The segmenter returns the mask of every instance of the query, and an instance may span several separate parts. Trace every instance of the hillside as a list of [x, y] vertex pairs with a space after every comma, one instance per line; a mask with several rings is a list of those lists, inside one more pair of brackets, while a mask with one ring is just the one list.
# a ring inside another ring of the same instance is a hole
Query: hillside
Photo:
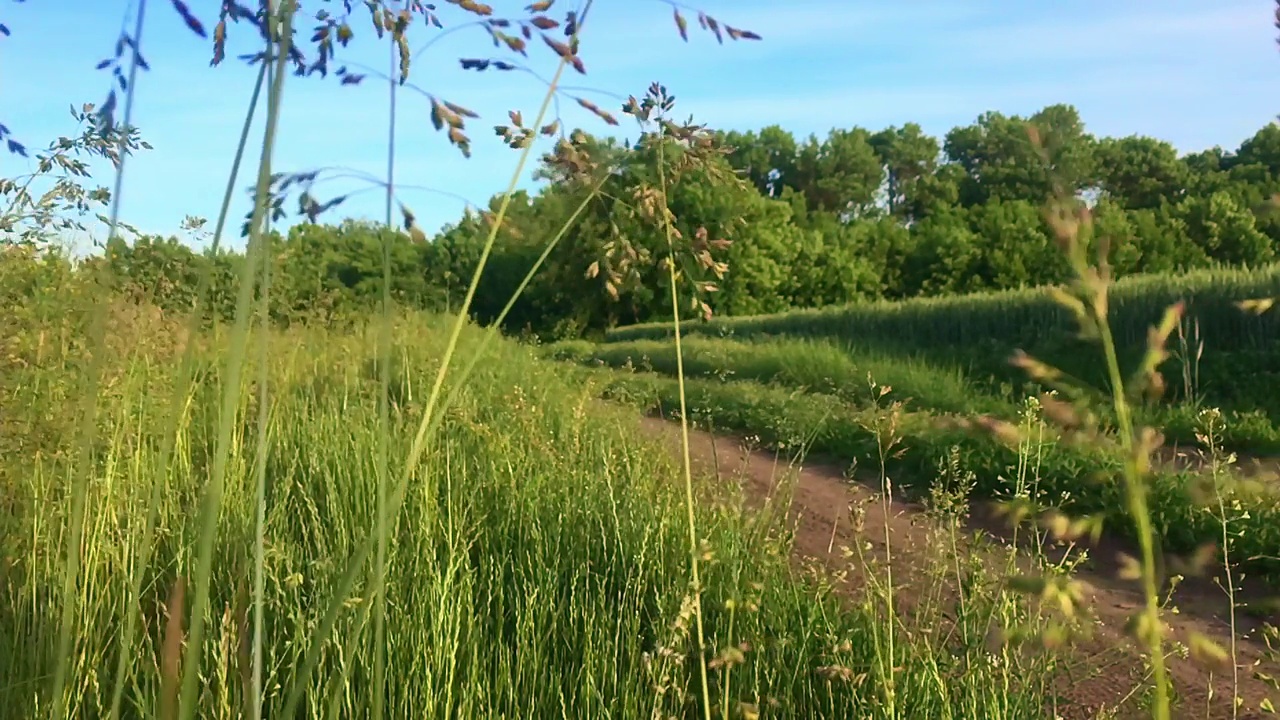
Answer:
[[[1019, 349], [1077, 378], [1103, 385], [1105, 369], [1096, 343], [1074, 337], [1078, 330], [1071, 312], [1042, 288], [939, 298], [855, 304], [758, 316], [715, 318], [708, 322], [689, 322], [682, 327], [685, 334], [753, 341], [774, 336], [828, 341], [864, 352], [914, 357], [962, 373], [991, 392], [1003, 386], [1021, 387], [1028, 379], [1026, 373], [1008, 362]], [[1240, 307], [1241, 302], [1280, 297], [1280, 266], [1270, 265], [1256, 270], [1206, 270], [1177, 275], [1148, 275], [1121, 279], [1107, 292], [1108, 317], [1125, 373], [1132, 371], [1146, 349], [1148, 334], [1168, 307], [1183, 302], [1185, 312], [1169, 345], [1169, 357], [1158, 366], [1167, 380], [1166, 401], [1264, 416], [1269, 423], [1280, 419], [1280, 405], [1271, 389], [1280, 379], [1279, 314], [1273, 311], [1258, 313]], [[608, 344], [671, 337], [671, 324], [654, 323], [617, 328], [606, 335]]]

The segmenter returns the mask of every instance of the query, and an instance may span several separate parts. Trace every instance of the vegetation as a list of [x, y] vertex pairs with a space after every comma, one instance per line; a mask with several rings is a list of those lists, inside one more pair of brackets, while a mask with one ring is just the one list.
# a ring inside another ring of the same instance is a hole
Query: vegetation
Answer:
[[[989, 114], [936, 140], [913, 125], [873, 133], [856, 127], [800, 142], [776, 126], [754, 133], [715, 133], [725, 152], [706, 158], [697, 172], [669, 178], [668, 198], [680, 236], [729, 240], [719, 260], [734, 268], [704, 300], [722, 318], [854, 304], [854, 310], [804, 312], [790, 329], [807, 334], [862, 333], [883, 301], [1029, 288], [1066, 281], [1071, 272], [1041, 211], [1048, 180], [1026, 128], [1037, 127], [1057, 155], [1071, 158], [1071, 177], [1059, 178], [1065, 190], [1094, 199], [1093, 218], [1115, 276], [1151, 275], [1120, 283], [1115, 294], [1118, 339], [1141, 341], [1153, 313], [1190, 292], [1215, 324], [1209, 347], [1269, 338], [1269, 329], [1222, 308], [1241, 293], [1275, 291], [1274, 250], [1280, 239], [1280, 222], [1266, 201], [1280, 191], [1280, 126], [1270, 124], [1229, 153], [1219, 149], [1179, 157], [1169, 144], [1150, 138], [1093, 138], [1070, 106], [1052, 106], [1027, 119]], [[547, 182], [536, 194], [515, 193], [472, 304], [474, 318], [487, 323], [498, 315], [514, 286], [571, 216], [575, 218], [502, 324], [507, 331], [557, 339], [670, 317], [656, 264], [630, 275], [624, 257], [660, 257], [665, 239], [653, 220], [634, 210], [638, 188], [655, 182], [656, 152], [581, 133], [579, 149], [616, 170], [598, 186], [575, 179], [563, 151], [548, 152], [536, 174]], [[377, 305], [381, 230], [370, 223], [297, 226], [278, 239], [278, 254], [306, 261], [283, 273], [279, 313], [292, 305], [351, 311]], [[393, 253], [395, 290], [403, 300], [431, 310], [458, 306], [474, 270], [501, 197], [419, 244], [400, 234]], [[999, 340], [1063, 333], [1064, 312], [1041, 293], [1025, 290], [994, 295], [1000, 300], [951, 300], [905, 305], [894, 313], [947, 312], [965, 315], [962, 325], [946, 319], [942, 342], [966, 345], [995, 331]], [[199, 257], [175, 240], [143, 238], [114, 249], [122, 268], [138, 266], [139, 282], [151, 288], [162, 272], [187, 273]], [[184, 305], [190, 298], [161, 296], [161, 303]], [[899, 315], [880, 315], [879, 323], [899, 322]]]
[[[405, 505], [389, 558], [385, 641], [379, 647], [370, 633], [367, 589], [350, 597], [312, 679], [302, 677], [306, 638], [338, 589], [342, 561], [376, 522], [376, 459], [384, 437], [398, 458], [411, 446], [426, 383], [439, 358], [449, 319], [414, 316], [397, 320], [390, 435], [381, 435], [378, 412], [377, 326], [345, 334], [303, 328], [276, 336], [282, 350], [268, 362], [273, 392], [269, 447], [252, 449], [255, 392], [245, 389], [236, 422], [246, 450], [231, 461], [211, 584], [210, 632], [200, 652], [211, 675], [201, 695], [202, 714], [236, 717], [248, 694], [239, 674], [249, 670], [255, 465], [265, 463], [267, 479], [264, 638], [266, 709], [275, 714], [296, 682], [306, 690], [308, 715], [360, 716], [367, 712], [374, 657], [380, 650], [397, 675], [386, 704], [393, 716], [556, 714], [635, 717], [682, 713], [698, 690], [690, 659], [689, 593], [681, 493], [671, 455], [637, 436], [635, 417], [593, 405], [594, 387], [577, 385], [517, 346], [500, 342], [459, 394]], [[102, 715], [110, 707], [112, 686], [92, 682], [126, 655], [125, 715], [150, 716], [163, 705], [166, 671], [197, 539], [191, 510], [212, 462], [224, 376], [210, 348], [198, 351], [202, 378], [189, 391], [177, 461], [167, 473], [159, 457], [165, 390], [173, 386], [177, 348], [155, 330], [156, 317], [137, 317], [125, 302], [112, 317], [111, 390], [102, 398], [98, 470], [88, 490], [85, 554], [76, 593], [77, 619], [68, 713], [77, 717]], [[705, 568], [708, 643], [731, 661], [713, 678], [717, 702], [773, 705], [810, 717], [873, 709], [876, 697], [814, 674], [816, 667], [870, 668], [876, 661], [874, 636], [886, 627], [871, 606], [848, 606], [819, 578], [794, 577], [774, 523], [710, 485], [708, 502], [697, 505], [700, 537], [715, 557]], [[67, 464], [54, 455], [20, 453], [22, 474], [7, 481], [6, 574], [0, 673], [6, 680], [6, 717], [44, 716], [49, 696], [19, 689], [41, 686], [60, 660], [55, 653], [66, 518]], [[1021, 717], [1036, 710], [1043, 676], [1053, 661], [1046, 656], [952, 686], [937, 681], [982, 656], [982, 637], [937, 637], [898, 648], [899, 702], [914, 715]], [[118, 638], [152, 481], [165, 475], [152, 563], [145, 570], [141, 603], [147, 643], [131, 649]], [[45, 382], [67, 381], [75, 354], [54, 351], [36, 372]], [[1015, 595], [990, 595], [975, 609], [974, 628], [985, 612], [1019, 613]], [[468, 326], [460, 352], [475, 352], [484, 335]], [[960, 652], [939, 667], [933, 654], [944, 640]], [[49, 405], [5, 403], [43, 414]], [[992, 692], [1008, 681], [1016, 684], [1013, 695]]]
[[[1167, 719], [1175, 699], [1163, 605], [1168, 549], [1188, 572], [1220, 560], [1234, 617], [1237, 573], [1277, 574], [1275, 491], [1224, 473], [1222, 414], [1199, 411], [1189, 369], [1182, 399], [1213, 459], [1210, 474], [1182, 475], [1151, 467], [1160, 436], [1144, 424], [1171, 417], [1151, 401], [1167, 384], [1170, 339], [1193, 318], [1232, 338], [1217, 345], [1226, 358], [1270, 357], [1272, 320], [1228, 316], [1242, 300], [1265, 309], [1280, 226], [1263, 201], [1280, 190], [1280, 130], [1268, 126], [1235, 150], [1182, 157], [1154, 139], [1092, 139], [1071, 107], [1053, 106], [1028, 119], [989, 114], [937, 141], [915, 127], [838, 131], [800, 143], [778, 127], [741, 135], [673, 121], [674, 99], [658, 82], [620, 108], [641, 132], [632, 146], [564, 127], [548, 114], [565, 72], [587, 72], [577, 44], [592, 3], [561, 13], [545, 0], [508, 19], [471, 0], [447, 7], [506, 51], [511, 59], [461, 59], [465, 69], [515, 71], [542, 45], [557, 63], [542, 105], [529, 123], [515, 110], [496, 132], [519, 155], [508, 191], [430, 239], [395, 195], [395, 120], [391, 124], [383, 222], [317, 223], [344, 201], [314, 195], [327, 170], [281, 171], [272, 164], [285, 84], [315, 75], [349, 85], [364, 80], [335, 60], [356, 33], [350, 8], [305, 13], [294, 0], [225, 4], [211, 34], [184, 1], [171, 4], [194, 34], [213, 37], [213, 65], [226, 61], [228, 34], [245, 27], [260, 49], [241, 58], [260, 70], [207, 252], [172, 238], [124, 236], [120, 200], [128, 157], [146, 147], [130, 120], [142, 59], [143, 11], [117, 43], [107, 101], [74, 113], [82, 134], [50, 143], [32, 176], [0, 182], [0, 299], [17, 310], [0, 320], [6, 345], [0, 359], [0, 484], [6, 512], [0, 515], [0, 709], [16, 717], [701, 717], [1021, 717], [1068, 714], [1057, 693], [1099, 658], [1064, 646], [1090, 627], [1073, 561], [963, 536], [969, 497], [998, 499], [1015, 522], [1034, 516], [1062, 544], [1120, 527], [1134, 552], [1123, 567], [1142, 597], [1123, 629], [1141, 645], [1150, 714]], [[873, 474], [882, 516], [889, 517], [904, 481], [927, 508], [928, 563], [903, 578], [887, 521], [879, 557], [867, 550], [863, 510], [850, 509], [855, 535], [818, 567], [798, 561], [788, 517], [797, 477], [771, 478], [765, 495], [694, 472], [689, 425], [694, 418], [761, 436], [778, 449], [821, 449]], [[436, 131], [467, 155], [474, 111], [409, 84], [414, 21], [442, 28], [435, 5], [368, 2], [374, 32], [399, 62], [383, 80], [426, 96]], [[965, 322], [996, 344], [1071, 351], [1060, 368], [1023, 352], [1013, 361], [1043, 393], [1031, 399], [930, 356], [975, 344]], [[258, 111], [265, 115], [243, 253], [226, 250], [227, 211]], [[1246, 441], [1267, 442], [1276, 427], [1259, 395], [1198, 349], [1215, 394], [1268, 419]], [[595, 398], [674, 408], [681, 429], [681, 457], [642, 437], [638, 417]], [[499, 337], [576, 338], [667, 317], [671, 334], [647, 326], [627, 331], [651, 344], [535, 348]], [[1231, 671], [1230, 711], [1244, 705], [1235, 634], [1226, 648], [1199, 634], [1187, 640], [1192, 660]], [[93, 215], [109, 228], [101, 255], [75, 262], [55, 245], [61, 233], [84, 228]], [[513, 190], [539, 138], [556, 139], [536, 168], [548, 184], [532, 197]], [[898, 302], [913, 297], [1051, 284], [1048, 303], [1020, 294]], [[544, 353], [567, 359], [646, 364], [664, 374], [604, 371], [547, 362]], [[682, 338], [688, 312], [708, 331], [741, 323], [748, 341]], [[82, 154], [108, 159], [116, 169], [114, 190], [90, 189]], [[761, 37], [697, 12], [698, 25], [721, 41]], [[1033, 345], [1069, 319], [1080, 345]], [[774, 320], [752, 314], [878, 300]], [[277, 233], [289, 199], [308, 222]], [[804, 335], [824, 342], [760, 341], [760, 334]], [[610, 126], [619, 119], [590, 101], [573, 98]], [[672, 6], [678, 33], [689, 39], [688, 11]], [[0, 125], [9, 153], [29, 152]], [[1115, 275], [1164, 274], [1114, 285]]]
[[[974, 479], [970, 492], [974, 498], [1007, 501], [1023, 492], [1027, 478], [1009, 471], [1033, 457], [1036, 485], [1033, 500], [1038, 513], [1049, 507], [1075, 518], [1092, 517], [1114, 535], [1135, 536], [1117, 479], [1123, 460], [1113, 443], [1084, 442], [1061, 433], [1034, 397], [1019, 404], [982, 394], [961, 376], [943, 374], [928, 366], [892, 363], [891, 357], [865, 364], [861, 376], [817, 374], [849, 362], [846, 355], [821, 346], [774, 348], [697, 341], [686, 344], [685, 387], [691, 418], [706, 426], [750, 434], [773, 449], [803, 454], [810, 451], [857, 467], [879, 467], [879, 420], [891, 406], [901, 449], [887, 465], [902, 491], [923, 499], [935, 490], [936, 469], [957, 451]], [[1149, 478], [1151, 518], [1164, 551], [1184, 557], [1220, 537], [1223, 519], [1218, 508], [1207, 501], [1218, 490], [1201, 476], [1162, 469]], [[606, 363], [630, 372], [607, 374], [601, 395], [649, 410], [669, 410], [678, 405], [680, 396], [672, 367], [671, 344], [661, 344], [653, 354], [630, 354], [623, 348], [550, 347], [557, 356], [589, 364]], [[1273, 488], [1242, 478], [1230, 483], [1231, 510], [1225, 521], [1237, 530], [1225, 550], [1246, 571], [1280, 581], [1273, 553], [1280, 540], [1273, 532], [1280, 517], [1280, 497]], [[973, 432], [964, 419], [983, 415], [997, 418], [1012, 427], [1032, 422], [1013, 439]], [[1190, 416], [1190, 446], [1205, 432], [1206, 415]], [[781, 367], [769, 363], [771, 357], [805, 358]], [[1228, 436], [1229, 420], [1219, 432], [1220, 443]]]
[[[1015, 391], [1011, 382], [994, 389], [961, 363], [965, 346], [956, 347], [948, 363], [943, 349], [932, 350], [923, 344], [915, 353], [868, 345], [843, 344], [823, 339], [768, 337], [745, 340], [694, 334], [684, 342], [683, 367], [686, 375], [735, 380], [750, 380], [787, 388], [834, 395], [856, 404], [865, 404], [867, 397], [866, 379], [869, 375], [892, 390], [888, 398], [902, 401], [908, 409], [965, 417], [988, 415], [1012, 422], [1024, 413], [1026, 394]], [[594, 344], [584, 341], [567, 341], [546, 346], [546, 353], [558, 359], [651, 371], [672, 377], [677, 373], [674, 345], [668, 340], [636, 340]], [[1205, 377], [1215, 370], [1220, 355], [1201, 352], [1200, 363], [1185, 373], [1201, 382], [1191, 402], [1150, 402], [1137, 409], [1144, 422], [1163, 430], [1167, 443], [1196, 446], [1206, 393]], [[1217, 440], [1226, 448], [1243, 452], [1273, 454], [1280, 450], [1280, 429], [1273, 415], [1259, 410], [1224, 410], [1227, 423]], [[1079, 355], [1064, 354], [1064, 367], [1073, 362], [1088, 371], [1094, 369]], [[1006, 377], [1015, 378], [1017, 369], [1009, 366], [1006, 355], [1005, 369], [992, 365]], [[1260, 392], [1247, 400], [1266, 406], [1270, 399]], [[1174, 381], [1184, 373], [1174, 357]]]
[[[689, 333], [745, 340], [775, 336], [824, 340], [858, 347], [855, 356], [878, 355], [919, 358], [926, 364], [952, 368], [989, 393], [1006, 394], [1009, 388], [1035, 392], [1024, 372], [1008, 362], [1018, 349], [1036, 357], [1052, 357], [1061, 371], [1095, 385], [1106, 384], [1105, 370], [1093, 360], [1092, 343], [1073, 334], [1071, 311], [1040, 290], [1023, 290], [896, 302], [880, 302], [740, 318], [721, 318], [685, 328]], [[1179, 276], [1141, 276], [1119, 281], [1109, 296], [1109, 309], [1122, 368], [1134, 368], [1144, 353], [1149, 325], [1171, 304], [1182, 301], [1186, 307], [1168, 356], [1157, 367], [1168, 381], [1160, 403], [1151, 409], [1174, 413], [1172, 433], [1184, 440], [1194, 429], [1177, 419], [1178, 407], [1193, 410], [1211, 405], [1235, 414], [1253, 437], [1237, 447], [1271, 452], [1274, 448], [1270, 427], [1280, 420], [1280, 407], [1271, 389], [1280, 376], [1276, 343], [1277, 313], [1241, 311], [1241, 302], [1280, 295], [1280, 265], [1255, 270], [1205, 270]], [[619, 328], [608, 335], [608, 342], [620, 342], [669, 336], [671, 330], [656, 323]]]

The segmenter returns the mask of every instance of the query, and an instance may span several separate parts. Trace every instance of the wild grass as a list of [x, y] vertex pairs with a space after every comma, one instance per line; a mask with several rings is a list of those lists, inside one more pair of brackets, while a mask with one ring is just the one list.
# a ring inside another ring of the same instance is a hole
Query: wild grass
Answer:
[[[279, 714], [294, 683], [303, 683], [307, 715], [350, 717], [368, 713], [375, 659], [382, 652], [389, 672], [386, 711], [395, 717], [685, 716], [698, 693], [691, 627], [684, 492], [669, 454], [639, 437], [634, 416], [595, 405], [596, 391], [503, 341], [454, 401], [388, 541], [385, 640], [377, 643], [368, 620], [370, 581], [348, 596], [313, 676], [300, 677], [308, 637], [338, 589], [344, 562], [376, 524], [379, 445], [386, 441], [393, 459], [408, 452], [448, 320], [412, 316], [397, 324], [387, 434], [378, 418], [377, 325], [346, 338], [321, 330], [293, 332], [277, 341], [292, 352], [273, 354], [267, 368], [274, 392], [265, 451], [253, 448], [258, 397], [245, 379], [239, 391], [223, 511], [217, 523], [206, 621], [211, 631], [196, 650], [207, 673], [199, 692], [200, 716], [239, 717], [246, 701], [252, 648], [251, 585], [257, 513], [257, 467], [265, 467], [266, 505], [263, 569], [263, 711]], [[105, 444], [88, 485], [66, 702], [68, 714], [81, 718], [108, 713], [112, 688], [99, 674], [126, 656], [123, 715], [152, 716], [164, 708], [172, 632], [181, 632], [184, 588], [200, 548], [199, 497], [216, 452], [225, 375], [211, 363], [188, 395], [171, 471], [160, 464], [164, 394], [174, 375], [164, 356], [123, 357], [118, 399], [102, 406]], [[825, 717], [878, 712], [877, 685], [822, 677], [821, 667], [866, 674], [876, 663], [873, 637], [889, 625], [818, 577], [796, 577], [783, 528], [716, 487], [700, 483], [695, 511], [704, 566], [707, 646], [731, 659], [709, 678], [718, 706], [776, 707], [772, 714]], [[42, 716], [51, 700], [39, 689], [62, 659], [55, 651], [68, 511], [68, 463], [42, 459], [13, 491], [22, 530], [10, 535], [0, 676], [6, 677], [5, 716]], [[898, 704], [914, 716], [967, 717], [959, 707], [991, 717], [1026, 717], [1044, 699], [1037, 690], [1051, 657], [955, 679], [962, 666], [985, 654], [984, 637], [950, 636], [946, 658], [934, 653], [944, 636], [927, 636], [893, 650]], [[133, 567], [149, 507], [151, 480], [164, 479], [149, 567]], [[124, 643], [117, 632], [132, 596], [130, 577], [142, 571], [141, 644]], [[974, 598], [974, 611], [1019, 613], [1012, 595]], [[458, 351], [475, 352], [484, 335], [468, 327]], [[992, 692], [1010, 682], [1015, 692]]]
[[[232, 325], [200, 328], [209, 285], [206, 266], [191, 318], [158, 317], [143, 304], [120, 305], [103, 265], [90, 266], [62, 284], [77, 289], [59, 303], [58, 284], [15, 291], [40, 311], [13, 324], [22, 335], [4, 390], [35, 403], [28, 422], [6, 428], [6, 445], [30, 453], [5, 466], [4, 600], [0, 608], [0, 685], [3, 713], [17, 717], [621, 717], [1031, 717], [1053, 709], [1055, 672], [1068, 663], [1056, 654], [991, 646], [992, 631], [1020, 625], [1035, 634], [1052, 624], [1007, 581], [961, 562], [959, 546], [910, 591], [934, 598], [941, 582], [956, 582], [962, 603], [933, 602], [910, 614], [898, 609], [900, 576], [872, 572], [866, 592], [841, 592], [825, 573], [796, 576], [780, 507], [749, 511], [729, 490], [694, 478], [687, 423], [699, 403], [686, 392], [681, 346], [676, 344], [675, 404], [681, 407], [684, 459], [678, 468], [654, 446], [636, 440], [635, 424], [590, 403], [596, 388], [501, 341], [468, 325], [467, 312], [534, 139], [560, 132], [548, 116], [566, 68], [586, 72], [577, 44], [591, 1], [553, 21], [547, 1], [532, 4], [514, 25], [545, 42], [558, 64], [531, 126], [514, 113], [502, 135], [520, 155], [457, 316], [435, 320], [398, 313], [390, 300], [386, 251], [382, 315], [357, 334], [316, 328], [283, 331], [265, 322], [271, 288], [265, 235], [292, 190], [309, 217], [335, 205], [310, 196], [318, 172], [281, 173], [273, 161], [285, 88], [307, 70], [294, 30], [315, 20], [315, 62], [327, 63], [354, 33], [346, 15], [305, 17], [296, 0], [268, 0], [255, 12], [229, 2], [213, 33], [215, 65], [225, 58], [227, 29], [243, 20], [262, 37], [250, 116], [262, 101], [264, 121]], [[654, 180], [617, 206], [646, 220], [669, 240], [666, 258], [640, 258], [619, 238], [604, 270], [608, 289], [641, 276], [634, 264], [654, 260], [666, 267], [673, 306], [706, 310], [707, 275], [729, 270], [711, 254], [724, 241], [676, 236], [667, 187], [716, 150], [700, 127], [670, 123], [671, 97], [657, 83], [624, 107], [655, 154]], [[1090, 316], [1102, 336], [1124, 451], [1123, 484], [1115, 485], [1143, 548], [1144, 634], [1155, 667], [1155, 717], [1169, 717], [1151, 544], [1162, 491], [1146, 496], [1139, 435], [1130, 420], [1104, 314]], [[386, 77], [393, 106], [415, 56], [407, 35], [415, 14], [436, 21], [434, 6], [373, 2], [367, 7], [394, 65]], [[98, 118], [110, 127], [120, 106], [126, 128], [133, 114], [147, 4], [141, 1], [133, 30], [117, 42], [114, 87]], [[861, 416], [887, 495], [900, 417], [877, 406]], [[469, 109], [419, 90], [430, 100], [432, 121], [457, 150], [469, 152]], [[587, 192], [609, 168], [595, 163], [575, 136], [562, 137], [555, 158]], [[125, 176], [122, 143], [109, 218], [111, 238], [118, 236]], [[388, 129], [387, 224], [395, 201], [395, 121]], [[719, 39], [760, 39], [698, 13], [699, 24]], [[490, 38], [523, 56], [525, 39], [482, 20]], [[5, 279], [32, 272], [31, 258], [5, 250]], [[252, 123], [247, 117], [227, 187], [236, 186]], [[204, 36], [203, 25], [185, 3], [171, 3], [189, 27]], [[118, 326], [121, 311], [152, 314], [151, 325]], [[487, 19], [492, 7], [459, 1], [458, 12]], [[213, 242], [222, 243], [229, 202], [224, 200]], [[405, 229], [421, 238], [410, 209], [401, 205]], [[688, 22], [673, 5], [678, 31], [687, 38]], [[44, 338], [60, 337], [50, 360]]]
[[[1013, 422], [1022, 411], [1025, 396], [1007, 384], [997, 390], [970, 375], [961, 362], [947, 363], [929, 355], [817, 338], [766, 337], [737, 339], [694, 334], [682, 341], [685, 374], [729, 380], [747, 379], [787, 388], [836, 395], [856, 404], [869, 401], [866, 379], [869, 375], [891, 390], [891, 399], [903, 401], [909, 408], [940, 414], [989, 415]], [[543, 347], [549, 357], [583, 363], [602, 363], [611, 367], [649, 370], [670, 376], [677, 376], [675, 347], [669, 340], [614, 341], [597, 345], [583, 340], [558, 342]], [[1267, 413], [1226, 410], [1218, 443], [1231, 450], [1259, 453], [1280, 452], [1280, 428]], [[1196, 446], [1203, 406], [1200, 402], [1148, 402], [1135, 409], [1145, 423], [1162, 429], [1168, 443]]]

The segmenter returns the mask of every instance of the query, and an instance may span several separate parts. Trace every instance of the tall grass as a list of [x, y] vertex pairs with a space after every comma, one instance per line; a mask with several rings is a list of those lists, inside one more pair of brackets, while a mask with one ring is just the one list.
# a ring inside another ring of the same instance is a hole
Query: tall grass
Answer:
[[[200, 716], [238, 717], [252, 686], [240, 680], [253, 664], [250, 586], [257, 521], [258, 468], [266, 468], [262, 655], [264, 714], [283, 712], [288, 689], [301, 682], [307, 715], [366, 716], [378, 654], [387, 666], [386, 712], [393, 717], [500, 716], [649, 717], [655, 711], [679, 717], [700, 706], [694, 640], [680, 618], [689, 608], [685, 487], [670, 480], [681, 472], [662, 449], [638, 438], [634, 418], [594, 406], [596, 390], [502, 341], [458, 394], [388, 541], [385, 639], [378, 643], [366, 618], [372, 579], [345, 598], [330, 641], [322, 645], [313, 675], [304, 676], [308, 637], [340, 588], [344, 559], [357, 550], [377, 520], [378, 448], [386, 442], [392, 458], [403, 458], [414, 441], [423, 391], [439, 364], [449, 320], [411, 317], [397, 324], [387, 433], [380, 424], [376, 324], [359, 336], [297, 330], [278, 341], [298, 351], [268, 358], [275, 400], [268, 411], [271, 441], [258, 456], [253, 448], [258, 395], [241, 391], [227, 467], [226, 501], [218, 522], [209, 587], [208, 633], [197, 648], [205, 674], [199, 691]], [[68, 664], [67, 712], [76, 718], [107, 713], [113, 689], [94, 672], [127, 657], [123, 715], [153, 716], [164, 702], [164, 623], [178, 610], [165, 600], [189, 572], [201, 545], [198, 502], [215, 456], [227, 375], [212, 364], [189, 395], [171, 469], [160, 463], [165, 413], [153, 390], [171, 384], [175, 372], [161, 356], [131, 358], [117, 400], [102, 406], [108, 428], [103, 464], [89, 485], [73, 653]], [[716, 653], [744, 646], [730, 684], [708, 677], [717, 698], [808, 718], [879, 713], [874, 688], [823, 679], [819, 667], [872, 668], [872, 636], [887, 621], [792, 573], [785, 536], [733, 499], [705, 486], [694, 506], [702, 551], [714, 554], [703, 566], [707, 644]], [[59, 550], [66, 544], [66, 464], [47, 460], [19, 487], [23, 581], [7, 584], [0, 672], [5, 679], [5, 716], [41, 716], [49, 695], [36, 691], [61, 658], [48, 640], [57, 633]], [[949, 681], [960, 662], [905, 644], [894, 651], [901, 716], [955, 717], [954, 700], [992, 717], [1022, 717], [1038, 706], [1038, 662]], [[151, 565], [135, 568], [154, 478], [165, 478]], [[139, 605], [147, 642], [131, 648], [115, 632], [131, 604], [131, 576], [144, 575]], [[969, 663], [985, 652], [980, 638], [961, 637], [954, 647]], [[485, 339], [480, 330], [465, 328], [458, 352], [473, 353]], [[991, 693], [987, 684], [1013, 682], [1013, 694]]]
[[[87, 277], [86, 363], [66, 351], [47, 373], [57, 384], [79, 382], [75, 431], [65, 452], [37, 456], [12, 475], [0, 622], [2, 711], [15, 717], [260, 717], [264, 716], [527, 717], [1030, 717], [1053, 705], [1048, 686], [1060, 660], [1049, 654], [989, 648], [994, 620], [1044, 622], [1002, 583], [985, 586], [952, 561], [964, 601], [909, 615], [898, 609], [895, 577], [869, 596], [840, 594], [825, 573], [797, 577], [780, 518], [747, 510], [740, 496], [694, 478], [682, 350], [677, 339], [676, 372], [684, 454], [678, 469], [653, 445], [635, 440], [636, 424], [591, 404], [595, 391], [497, 338], [497, 324], [477, 332], [466, 316], [535, 136], [527, 137], [456, 317], [400, 316], [388, 298], [390, 258], [384, 251], [383, 317], [358, 333], [270, 327], [266, 321], [271, 288], [265, 235], [288, 181], [306, 184], [307, 174], [279, 174], [272, 159], [301, 9], [295, 0], [267, 0], [255, 18], [263, 40], [256, 100], [265, 86], [264, 126], [233, 325], [203, 332], [197, 322], [209, 288], [206, 265], [185, 340], [176, 348], [156, 349], [155, 329], [114, 328], [110, 277]], [[658, 202], [645, 210], [666, 235], [673, 307], [681, 306], [680, 254], [666, 202], [667, 142], [697, 140], [658, 122]], [[408, 21], [427, 7], [374, 3], [369, 6], [397, 61], [390, 99], [409, 66]], [[588, 0], [562, 24], [567, 42], [546, 40], [559, 61], [532, 128], [543, 128], [566, 66], [582, 70], [577, 40], [592, 4]], [[466, 108], [431, 97], [433, 119], [454, 146], [467, 151]], [[884, 480], [900, 417], [892, 407], [869, 422]], [[132, 118], [146, 0], [136, 16], [123, 119]], [[1143, 537], [1151, 535], [1134, 458], [1125, 476], [1131, 512]], [[633, 114], [644, 123], [671, 109], [656, 83]], [[394, 198], [395, 123], [392, 119], [385, 186], [389, 209]], [[759, 38], [699, 15], [700, 24], [720, 38]], [[235, 184], [251, 124], [248, 117], [227, 186]], [[111, 208], [111, 236], [121, 214], [122, 163]], [[215, 32], [215, 59], [225, 50], [225, 18]], [[460, 10], [485, 18], [492, 8], [466, 1]], [[185, 3], [174, 3], [189, 27], [202, 28]], [[1152, 558], [1145, 551], [1142, 566], [1150, 598]], [[220, 243], [229, 204], [224, 201], [214, 238]], [[352, 32], [345, 22], [328, 28], [341, 39]], [[1123, 399], [1115, 400], [1133, 450]], [[561, 237], [556, 235], [515, 296]], [[598, 192], [597, 176], [578, 178]], [[409, 232], [421, 233], [404, 207]]]

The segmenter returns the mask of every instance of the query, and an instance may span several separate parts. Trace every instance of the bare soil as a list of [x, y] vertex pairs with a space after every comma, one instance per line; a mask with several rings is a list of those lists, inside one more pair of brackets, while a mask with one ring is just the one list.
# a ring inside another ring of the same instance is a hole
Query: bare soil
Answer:
[[[911, 585], [919, 579], [919, 569], [940, 552], [921, 506], [905, 502], [866, 502], [862, 530], [855, 533], [849, 507], [876, 496], [869, 485], [847, 479], [843, 467], [828, 463], [806, 461], [795, 475], [787, 519], [794, 534], [796, 561], [818, 563], [834, 573], [846, 573], [845, 591], [855, 595], [863, 584], [841, 549], [868, 542], [882, 562], [885, 558], [884, 537], [890, 535], [895, 583], [906, 587], [898, 596], [911, 599]], [[1150, 717], [1139, 704], [1148, 665], [1122, 628], [1144, 601], [1135, 583], [1118, 580], [1118, 553], [1137, 554], [1125, 543], [1105, 538], [1088, 547], [1089, 560], [1076, 574], [1089, 612], [1096, 620], [1093, 634], [1077, 641], [1067, 650], [1086, 672], [1074, 672], [1060, 684], [1062, 703], [1048, 713], [1069, 720], [1103, 717]], [[1237, 601], [1256, 608], [1236, 613], [1235, 639], [1239, 686], [1234, 693], [1231, 664], [1211, 670], [1184, 656], [1172, 656], [1167, 663], [1177, 702], [1174, 718], [1273, 718], [1258, 708], [1265, 697], [1280, 706], [1280, 693], [1255, 675], [1256, 670], [1280, 678], [1280, 669], [1260, 636], [1264, 620], [1280, 625], [1280, 618], [1256, 609], [1265, 596], [1264, 590], [1246, 585], [1237, 592]], [[758, 504], [774, 496], [790, 460], [772, 453], [751, 450], [739, 439], [690, 430], [690, 449], [694, 472], [740, 484], [749, 502]], [[1197, 632], [1227, 649], [1231, 646], [1230, 604], [1218, 578], [1201, 576], [1186, 578], [1171, 595], [1175, 612], [1163, 613], [1170, 640], [1184, 643]], [[978, 538], [1007, 544], [1014, 535], [990, 510], [972, 506], [965, 529], [967, 546]], [[680, 425], [653, 416], [642, 420], [645, 433], [666, 440], [677, 453], [681, 445]], [[1232, 713], [1232, 696], [1243, 698], [1243, 704]], [[1062, 547], [1047, 552], [1067, 553]]]

